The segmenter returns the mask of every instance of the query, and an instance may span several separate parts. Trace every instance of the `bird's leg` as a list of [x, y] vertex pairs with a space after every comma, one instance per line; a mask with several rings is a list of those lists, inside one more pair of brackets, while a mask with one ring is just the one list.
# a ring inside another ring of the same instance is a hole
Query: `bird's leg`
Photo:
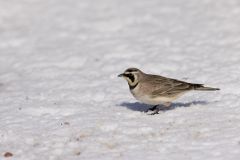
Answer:
[[152, 107], [147, 110], [146, 112], [152, 111], [154, 111], [149, 114], [150, 115], [158, 114], [159, 110], [158, 105], [156, 105]]
[[156, 105], [152, 107], [147, 110], [148, 112], [149, 110], [153, 111], [157, 109], [158, 105]]
[[150, 111], [154, 111], [148, 115], [152, 115], [159, 114], [159, 111], [163, 110], [163, 111], [167, 109], [171, 106], [171, 102], [166, 102], [164, 103], [163, 103], [161, 108], [159, 108], [159, 105], [156, 105], [148, 109], [146, 112]]
[[159, 114], [159, 112], [160, 110], [157, 106], [155, 110], [153, 110], [153, 112], [148, 115], [151, 115]]

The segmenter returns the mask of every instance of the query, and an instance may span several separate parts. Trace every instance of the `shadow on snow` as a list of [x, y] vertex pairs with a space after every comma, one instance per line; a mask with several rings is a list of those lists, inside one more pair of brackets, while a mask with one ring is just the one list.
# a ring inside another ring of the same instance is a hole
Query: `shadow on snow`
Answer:
[[[165, 111], [172, 110], [179, 107], [190, 107], [196, 105], [206, 105], [210, 103], [206, 101], [191, 101], [193, 102], [184, 103], [176, 102], [178, 103], [173, 103], [169, 106], [171, 107], [162, 107], [160, 104], [159, 107], [161, 111]], [[142, 103], [137, 102], [133, 103], [124, 102], [120, 104], [120, 106], [125, 107], [129, 109], [134, 111], [138, 111], [142, 112], [146, 111], [153, 106]]]

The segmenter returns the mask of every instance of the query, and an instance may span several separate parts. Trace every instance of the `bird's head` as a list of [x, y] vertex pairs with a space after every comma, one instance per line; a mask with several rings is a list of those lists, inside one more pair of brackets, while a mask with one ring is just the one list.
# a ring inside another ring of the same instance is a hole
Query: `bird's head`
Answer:
[[118, 77], [122, 77], [127, 80], [128, 83], [131, 89], [131, 86], [136, 86], [138, 84], [140, 76], [142, 76], [140, 75], [144, 73], [140, 70], [136, 68], [129, 68], [125, 70], [124, 73], [118, 75]]

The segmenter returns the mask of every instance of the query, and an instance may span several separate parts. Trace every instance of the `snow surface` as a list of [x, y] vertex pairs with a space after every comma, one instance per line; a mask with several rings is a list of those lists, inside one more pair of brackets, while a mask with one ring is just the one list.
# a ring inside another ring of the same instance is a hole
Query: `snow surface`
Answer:
[[[186, 160], [240, 160], [240, 154], [240, 50], [240, 0], [86, 0], [0, 0], [0, 159], [27, 160], [119, 160], [152, 160], [156, 159], [167, 160], [171, 159]], [[203, 83], [209, 86], [222, 88], [217, 92], [192, 92], [175, 101], [170, 109], [158, 115], [150, 116], [142, 112], [149, 107], [136, 101], [130, 93], [126, 82], [116, 76], [129, 67], [137, 67], [148, 73], [158, 74], [197, 83]], [[3, 158], [6, 152], [14, 153], [12, 158]]]

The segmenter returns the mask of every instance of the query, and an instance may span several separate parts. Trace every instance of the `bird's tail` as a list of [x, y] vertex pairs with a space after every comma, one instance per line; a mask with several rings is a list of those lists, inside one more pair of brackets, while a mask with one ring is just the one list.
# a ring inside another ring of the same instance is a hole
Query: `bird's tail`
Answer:
[[202, 84], [192, 84], [194, 90], [203, 91], [212, 91], [221, 90], [218, 88], [206, 87]]

